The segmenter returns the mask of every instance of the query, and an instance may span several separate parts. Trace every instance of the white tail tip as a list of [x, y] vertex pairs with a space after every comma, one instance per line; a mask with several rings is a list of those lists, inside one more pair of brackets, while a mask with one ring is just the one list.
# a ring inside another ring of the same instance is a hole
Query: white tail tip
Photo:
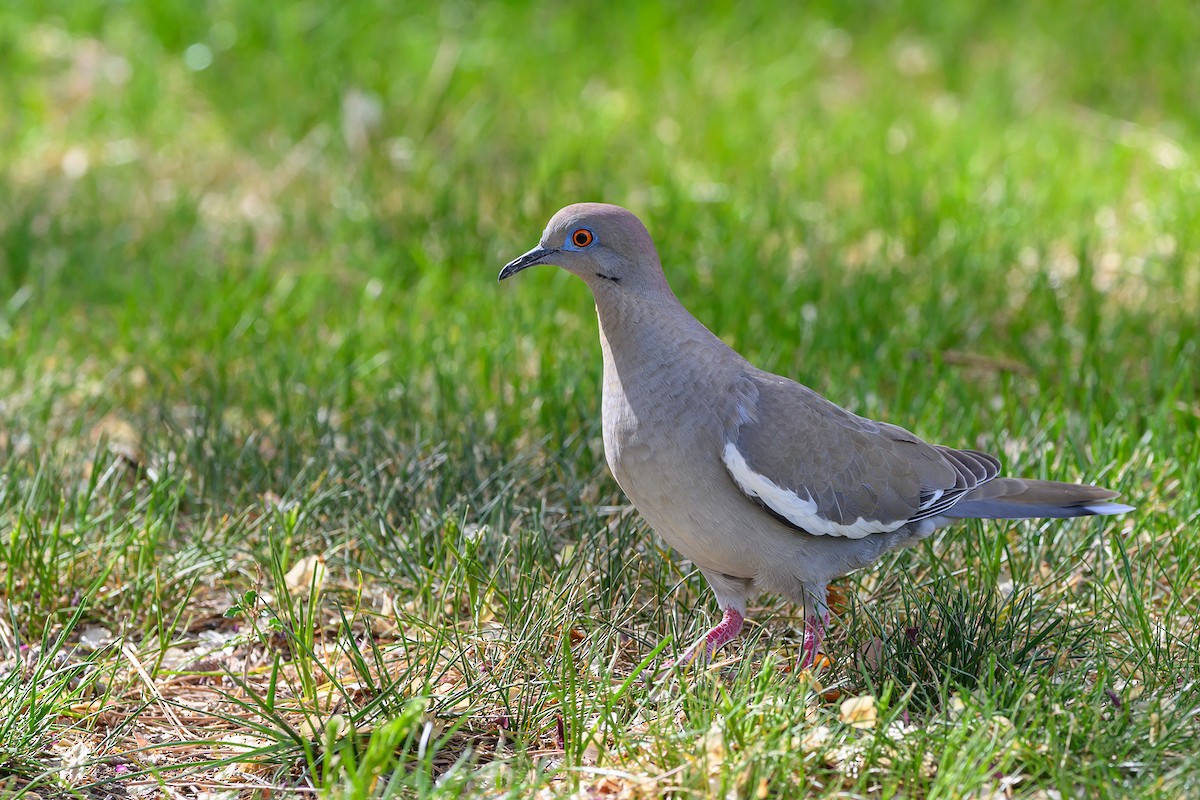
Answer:
[[1136, 510], [1131, 506], [1123, 504], [1106, 502], [1084, 506], [1082, 507], [1094, 515], [1111, 515], [1127, 513]]

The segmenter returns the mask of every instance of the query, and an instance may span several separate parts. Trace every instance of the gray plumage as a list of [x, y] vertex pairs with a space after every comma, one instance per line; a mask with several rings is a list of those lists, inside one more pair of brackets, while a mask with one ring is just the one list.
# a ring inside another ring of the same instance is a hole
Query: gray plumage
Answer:
[[780, 592], [806, 607], [805, 664], [815, 658], [826, 616], [825, 591], [828, 581], [870, 564], [890, 549], [915, 542], [956, 519], [1058, 517], [1121, 513], [1131, 507], [1109, 502], [1117, 493], [1094, 486], [1000, 477], [1000, 461], [984, 453], [929, 444], [903, 428], [853, 415], [797, 382], [756, 369], [685, 310], [668, 286], [649, 233], [633, 214], [617, 206], [590, 203], [567, 206], [551, 219], [537, 247], [504, 267], [500, 280], [536, 264], [555, 264], [581, 277], [591, 287], [596, 303], [604, 365], [602, 412], [605, 456], [617, 483], [662, 539], [693, 562], [712, 585], [725, 617], [705, 638], [703, 651], [693, 647], [679, 661], [709, 655], [739, 631], [748, 598], [760, 590]]

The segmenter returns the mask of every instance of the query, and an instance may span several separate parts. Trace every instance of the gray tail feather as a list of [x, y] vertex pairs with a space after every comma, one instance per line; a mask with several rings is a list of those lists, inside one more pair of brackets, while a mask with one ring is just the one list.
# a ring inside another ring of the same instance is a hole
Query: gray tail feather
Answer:
[[1015, 519], [1038, 518], [1066, 518], [1083, 516], [1119, 514], [1134, 511], [1133, 507], [1109, 501], [1118, 496], [1116, 492], [1096, 486], [1039, 480], [1010, 478], [997, 478], [969, 492], [956, 504], [942, 514], [951, 518]]

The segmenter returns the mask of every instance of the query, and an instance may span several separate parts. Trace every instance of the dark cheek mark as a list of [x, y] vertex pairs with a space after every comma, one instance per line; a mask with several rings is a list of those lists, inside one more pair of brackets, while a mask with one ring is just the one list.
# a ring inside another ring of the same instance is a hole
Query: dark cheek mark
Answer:
[[607, 275], [606, 274], [597, 272], [597, 276], [603, 279], [611, 281], [615, 283], [620, 283], [620, 278], [615, 276]]

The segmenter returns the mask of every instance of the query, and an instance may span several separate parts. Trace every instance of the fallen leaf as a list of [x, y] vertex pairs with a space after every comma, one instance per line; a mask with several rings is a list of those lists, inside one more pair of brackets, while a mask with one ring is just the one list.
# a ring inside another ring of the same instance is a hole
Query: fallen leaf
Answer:
[[113, 635], [109, 630], [101, 626], [95, 625], [89, 625], [84, 627], [80, 635], [79, 643], [84, 647], [93, 650], [103, 647], [109, 644], [113, 641]]
[[289, 592], [294, 595], [300, 595], [312, 591], [315, 595], [322, 589], [327, 571], [323, 555], [311, 555], [303, 558], [294, 565], [285, 575], [285, 582]]
[[879, 637], [872, 637], [862, 648], [859, 655], [863, 663], [868, 670], [872, 672], [876, 672], [881, 668], [883, 657], [883, 640]]
[[841, 703], [840, 710], [840, 720], [844, 723], [857, 728], [873, 728], [877, 719], [877, 713], [874, 695], [864, 695], [856, 697], [848, 698]]
[[848, 599], [845, 591], [842, 587], [835, 585], [827, 586], [826, 597], [826, 604], [833, 615], [838, 616], [848, 611], [849, 607]]

